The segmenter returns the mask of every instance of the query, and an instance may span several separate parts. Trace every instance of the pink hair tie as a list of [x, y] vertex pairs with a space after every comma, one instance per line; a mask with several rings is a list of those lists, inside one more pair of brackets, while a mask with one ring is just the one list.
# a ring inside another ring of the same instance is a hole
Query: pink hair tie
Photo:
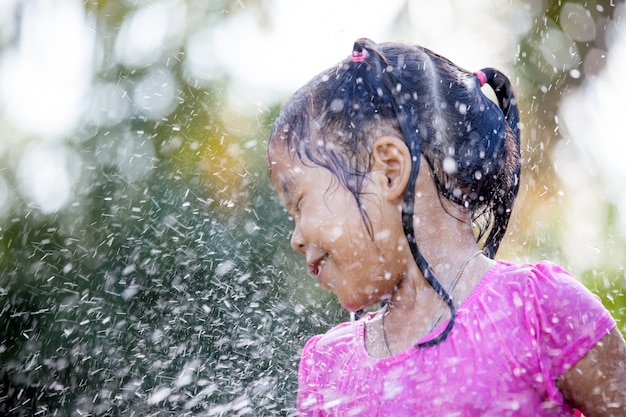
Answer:
[[473, 74], [475, 74], [479, 80], [481, 88], [487, 81], [488, 81], [485, 73], [481, 71], [477, 71]]
[[351, 56], [352, 62], [363, 62], [365, 59], [365, 55], [363, 51], [359, 51], [353, 50]]

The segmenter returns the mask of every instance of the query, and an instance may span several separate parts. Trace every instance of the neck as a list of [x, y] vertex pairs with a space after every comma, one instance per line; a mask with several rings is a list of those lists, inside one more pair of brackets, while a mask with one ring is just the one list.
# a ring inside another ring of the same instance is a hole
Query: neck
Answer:
[[422, 255], [426, 260], [436, 277], [445, 288], [450, 279], [450, 275], [454, 276], [465, 259], [478, 250], [470, 218], [468, 212], [448, 201], [437, 199], [427, 204], [421, 204], [426, 207], [415, 208], [418, 214], [414, 216], [414, 226], [417, 247]]
[[[472, 242], [450, 252], [446, 250], [441, 251], [421, 250], [422, 254], [427, 261], [434, 276], [443, 288], [454, 299], [450, 293], [451, 287], [467, 287], [473, 281], [466, 278], [468, 276], [473, 276], [474, 266], [482, 257], [486, 263], [480, 262], [483, 266], [490, 266], [492, 262], [487, 258], [481, 256], [481, 252], [473, 239]], [[417, 308], [422, 311], [433, 305], [437, 305], [443, 302], [440, 297], [426, 280], [415, 264], [411, 270], [399, 284], [390, 298], [390, 308], [400, 308], [406, 310], [412, 310]]]
[[[417, 179], [414, 212], [414, 229], [418, 248], [442, 287], [449, 293], [451, 285], [456, 281], [454, 292], [450, 297], [458, 308], [493, 264], [486, 256], [474, 255], [478, 252], [469, 212], [464, 208], [455, 204], [440, 196], [431, 177], [430, 171], [422, 163]], [[386, 336], [392, 351], [396, 352], [410, 346], [426, 335], [434, 324], [440, 319], [444, 322], [449, 316], [448, 306], [424, 278], [408, 251], [408, 243], [404, 239], [403, 256], [411, 257], [405, 274], [399, 282], [389, 301], [385, 321]]]
[[[437, 215], [416, 210], [425, 219], [431, 219], [430, 223], [422, 222], [417, 218], [415, 224], [418, 248], [428, 263], [435, 277], [450, 296], [457, 307], [462, 303], [494, 262], [481, 254], [475, 240], [468, 213], [458, 210], [454, 213], [449, 209], [444, 212]], [[424, 278], [415, 263], [391, 296], [385, 321], [388, 339], [394, 352], [408, 347], [430, 332], [434, 326], [449, 318], [449, 310], [447, 305]], [[441, 208], [441, 203], [437, 200], [437, 204]]]

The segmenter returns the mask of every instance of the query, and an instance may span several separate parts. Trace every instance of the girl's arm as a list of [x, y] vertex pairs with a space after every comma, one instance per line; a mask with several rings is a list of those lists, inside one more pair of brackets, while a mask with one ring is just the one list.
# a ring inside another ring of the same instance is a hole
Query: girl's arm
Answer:
[[558, 379], [557, 385], [568, 402], [581, 411], [585, 417], [621, 417], [626, 416], [626, 344], [620, 332], [615, 328], [605, 336], [578, 362]]

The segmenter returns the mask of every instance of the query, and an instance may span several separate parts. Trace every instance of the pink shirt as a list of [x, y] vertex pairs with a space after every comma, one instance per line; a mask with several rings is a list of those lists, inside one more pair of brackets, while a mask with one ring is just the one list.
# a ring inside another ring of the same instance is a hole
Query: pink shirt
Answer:
[[[596, 296], [557, 265], [545, 262], [534, 265], [518, 265], [500, 261], [488, 273], [458, 310], [454, 327], [445, 341], [433, 347], [417, 349], [413, 348], [387, 358], [371, 358], [366, 351], [364, 344], [365, 321], [371, 318], [371, 314], [353, 324], [343, 323], [309, 340], [303, 350], [299, 372], [298, 413], [303, 416], [499, 416], [572, 416], [574, 412], [564, 401], [554, 382], [615, 326], [615, 322]], [[422, 342], [444, 330], [444, 322]]]

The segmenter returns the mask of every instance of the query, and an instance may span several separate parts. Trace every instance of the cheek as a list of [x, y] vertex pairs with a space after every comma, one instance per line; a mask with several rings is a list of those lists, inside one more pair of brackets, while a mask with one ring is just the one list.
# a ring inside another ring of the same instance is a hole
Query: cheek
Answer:
[[391, 236], [391, 230], [387, 229], [383, 229], [385, 230], [380, 231], [375, 234], [375, 239], [378, 241], [386, 242]]
[[329, 239], [331, 242], [335, 242], [341, 238], [343, 236], [344, 232], [343, 227], [339, 226], [334, 226], [330, 231], [329, 235]]
[[369, 235], [366, 231], [364, 225], [363, 225], [357, 221], [351, 221], [351, 219], [347, 219], [337, 220], [336, 217], [334, 222], [326, 224], [318, 229], [322, 230], [322, 229], [326, 230], [326, 238], [329, 242], [336, 243], [342, 243], [347, 244], [355, 250], [361, 250], [361, 243], [366, 239], [370, 239]]
[[364, 284], [355, 290], [354, 289], [351, 296], [356, 303], [357, 299], [360, 304], [370, 306], [379, 303], [388, 298], [389, 294], [393, 293], [393, 286], [389, 286], [388, 282], [383, 283], [381, 282], [370, 283]]
[[365, 295], [369, 297], [369, 299], [379, 299], [378, 295], [380, 291], [380, 288], [373, 284], [368, 284], [363, 287], [361, 292]]

